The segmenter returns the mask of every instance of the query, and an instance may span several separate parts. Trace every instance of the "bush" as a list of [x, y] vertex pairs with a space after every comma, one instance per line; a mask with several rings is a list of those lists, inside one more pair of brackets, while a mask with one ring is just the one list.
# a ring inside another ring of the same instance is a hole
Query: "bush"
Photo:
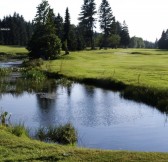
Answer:
[[23, 78], [28, 79], [35, 80], [36, 81], [40, 81], [46, 79], [46, 75], [42, 72], [38, 70], [34, 69], [30, 69], [32, 70], [26, 70], [22, 72], [22, 74]]
[[51, 141], [56, 143], [65, 144], [69, 144], [74, 145], [77, 141], [77, 133], [75, 129], [72, 124], [68, 123], [64, 125], [61, 125], [57, 127], [52, 126], [47, 128], [39, 128], [37, 131], [35, 136], [39, 139], [43, 141]]

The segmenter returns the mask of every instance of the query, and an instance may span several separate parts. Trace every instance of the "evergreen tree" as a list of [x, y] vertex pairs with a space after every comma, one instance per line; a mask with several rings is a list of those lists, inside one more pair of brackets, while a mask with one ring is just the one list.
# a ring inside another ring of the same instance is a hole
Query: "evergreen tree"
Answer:
[[77, 30], [76, 32], [77, 29], [75, 25], [71, 25], [70, 28], [69, 36], [70, 38], [69, 46], [69, 50], [73, 51], [77, 50], [77, 38], [78, 40], [77, 35]]
[[37, 12], [34, 20], [36, 26], [40, 25], [39, 26], [45, 25], [47, 20], [46, 21], [48, 13], [50, 8], [49, 4], [47, 0], [42, 0], [42, 2], [35, 8], [37, 8]]
[[58, 12], [58, 14], [55, 18], [56, 34], [58, 35], [58, 36], [62, 41], [63, 43], [63, 19], [60, 15]]
[[28, 42], [29, 42], [33, 33], [33, 23], [31, 22], [26, 22], [26, 30]]
[[85, 49], [86, 46], [85, 45], [84, 37], [83, 36], [82, 31], [79, 25], [78, 27], [77, 25], [76, 29], [77, 43], [77, 50], [81, 50]]
[[70, 37], [69, 37], [71, 25], [70, 20], [70, 16], [68, 8], [66, 8], [65, 16], [64, 27], [64, 39], [63, 37], [64, 46], [65, 54], [69, 54], [70, 39]]
[[3, 28], [3, 23], [0, 19], [0, 44], [3, 45], [4, 44], [4, 40], [3, 31], [2, 32]]
[[80, 23], [80, 26], [82, 30], [82, 32], [84, 36], [83, 36], [85, 40], [85, 42], [89, 42], [92, 50], [93, 48], [94, 50], [94, 33], [93, 29], [94, 30], [96, 18], [94, 17], [97, 12], [96, 9], [96, 5], [94, 1], [95, 0], [84, 0], [84, 3], [81, 8], [81, 13], [78, 15], [80, 15], [79, 19]]
[[[99, 10], [99, 17], [100, 27], [103, 31], [104, 36], [102, 44], [102, 46], [106, 47], [107, 45], [107, 40], [111, 33], [112, 22], [115, 20], [113, 14], [112, 15], [112, 10], [107, 0], [102, 0]], [[115, 34], [117, 33], [112, 33]]]
[[165, 33], [165, 31], [163, 31], [161, 37], [158, 42], [158, 45], [159, 49], [168, 49], [168, 29]]
[[127, 48], [130, 42], [130, 38], [129, 34], [128, 27], [125, 22], [124, 20], [122, 30], [120, 35], [121, 39], [120, 43], [122, 47], [123, 46], [125, 48]]
[[37, 7], [37, 12], [36, 16], [34, 20], [34, 27], [35, 27], [33, 36], [29, 42], [27, 49], [30, 51], [29, 56], [32, 58], [37, 58], [52, 59], [56, 58], [59, 53], [60, 53], [61, 43], [60, 39], [58, 37], [55, 33], [55, 31], [56, 31], [54, 22], [55, 20], [55, 16], [47, 1], [45, 0], [43, 0], [41, 4]]
[[18, 36], [19, 34], [19, 40], [20, 38], [19, 42], [21, 43], [18, 43], [22, 46], [26, 45], [28, 41], [27, 33], [26, 28], [26, 21], [25, 23], [24, 19], [22, 15], [19, 19], [18, 26], [20, 26], [19, 32]]

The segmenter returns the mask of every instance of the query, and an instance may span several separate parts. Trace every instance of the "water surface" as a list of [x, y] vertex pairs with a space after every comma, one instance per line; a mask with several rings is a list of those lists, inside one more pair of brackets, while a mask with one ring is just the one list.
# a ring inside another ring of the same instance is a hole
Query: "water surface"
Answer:
[[[29, 86], [28, 81], [24, 80], [14, 86], [12, 92], [9, 84], [6, 88], [6, 92], [1, 90], [0, 105], [4, 110], [12, 113], [12, 122], [24, 122], [24, 124], [32, 129], [34, 129], [40, 126], [49, 126], [69, 122], [73, 123], [78, 132], [78, 146], [84, 147], [104, 149], [124, 150], [147, 151], [160, 151], [164, 152], [168, 151], [168, 129], [167, 116], [156, 109], [152, 107], [121, 98], [119, 92], [114, 92], [76, 83], [74, 83], [66, 87], [61, 85], [57, 85], [55, 80], [50, 83], [44, 82], [42, 85], [38, 83], [38, 85]], [[17, 87], [23, 87], [22, 91]], [[13, 93], [15, 89], [18, 93]]]

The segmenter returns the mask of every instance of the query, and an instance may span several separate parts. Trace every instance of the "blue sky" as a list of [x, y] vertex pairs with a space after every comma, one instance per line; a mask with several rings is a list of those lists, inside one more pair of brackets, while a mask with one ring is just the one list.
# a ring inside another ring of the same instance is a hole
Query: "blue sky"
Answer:
[[[115, 19], [121, 22], [121, 23], [125, 20], [129, 28], [130, 37], [131, 36], [133, 36], [142, 37], [144, 40], [155, 41], [157, 37], [159, 39], [161, 35], [162, 31], [168, 29], [168, 19], [166, 18], [168, 15], [168, 11], [167, 7], [168, 5], [168, 1], [166, 0], [112, 0], [108, 0], [111, 6], [113, 13], [113, 15], [117, 18]], [[15, 10], [18, 13], [22, 14], [26, 20], [32, 20], [34, 17], [36, 13], [36, 8], [41, 1], [42, 0], [29, 0], [25, 1], [21, 0], [2, 0], [0, 6], [0, 16], [1, 20], [5, 15], [13, 14]], [[69, 9], [70, 14], [71, 18], [71, 23], [75, 24], [79, 23], [77, 19], [80, 12], [81, 7], [83, 3], [83, 0], [48, 0], [49, 3], [54, 10], [55, 14], [60, 13], [64, 18], [64, 15], [66, 7], [70, 8]], [[97, 4], [97, 8], [100, 6], [101, 0], [95, 0], [96, 4]], [[97, 30], [99, 31], [98, 22], [96, 31]]]

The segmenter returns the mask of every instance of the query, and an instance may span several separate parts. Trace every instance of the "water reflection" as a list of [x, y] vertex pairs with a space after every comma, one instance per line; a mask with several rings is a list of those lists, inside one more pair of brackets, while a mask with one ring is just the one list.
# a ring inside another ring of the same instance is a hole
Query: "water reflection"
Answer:
[[0, 62], [0, 68], [2, 68], [3, 66], [3, 68], [16, 67], [20, 66], [22, 63], [22, 61], [10, 61], [6, 62]]
[[37, 108], [38, 108], [37, 112], [40, 123], [38, 123], [42, 126], [48, 126], [53, 125], [55, 116], [55, 99], [53, 98], [54, 99], [43, 98], [39, 95], [41, 94], [37, 94], [36, 96], [37, 100]]
[[37, 82], [30, 80], [24, 79], [19, 76], [22, 76], [18, 73], [17, 75], [13, 75], [13, 74], [8, 76], [0, 77], [0, 95], [8, 93], [13, 95], [14, 96], [22, 96], [24, 92], [33, 93], [44, 92], [55, 92], [55, 88], [57, 84], [56, 83], [54, 80], [45, 80], [38, 82]]
[[65, 85], [57, 84], [58, 81], [54, 80], [46, 80], [43, 82], [33, 82], [29, 80], [23, 80], [19, 77], [14, 79], [2, 79], [1, 76], [0, 90], [1, 94], [0, 105], [7, 111], [12, 113], [12, 120], [23, 119], [26, 126], [33, 128], [40, 126], [48, 126], [68, 122], [72, 122], [78, 131], [79, 137], [78, 145], [92, 148], [133, 150], [144, 151], [168, 151], [168, 147], [167, 146], [168, 140], [167, 136], [168, 132], [167, 116], [156, 109], [143, 104], [141, 104], [121, 98], [119, 94], [111, 91], [75, 83]]

